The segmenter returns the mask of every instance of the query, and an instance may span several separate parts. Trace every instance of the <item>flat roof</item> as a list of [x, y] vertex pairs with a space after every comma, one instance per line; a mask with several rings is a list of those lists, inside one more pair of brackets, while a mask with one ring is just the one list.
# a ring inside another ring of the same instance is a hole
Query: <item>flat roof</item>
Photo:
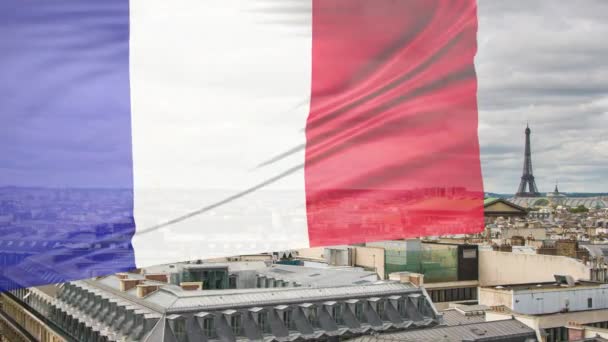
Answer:
[[567, 289], [589, 287], [604, 287], [608, 286], [608, 285], [603, 283], [590, 281], [577, 281], [574, 286], [570, 286], [559, 284], [555, 282], [542, 282], [536, 283], [514, 284], [510, 284], [491, 286], [483, 286], [482, 288], [499, 290], [510, 291], [524, 291], [535, 290], [558, 289]]

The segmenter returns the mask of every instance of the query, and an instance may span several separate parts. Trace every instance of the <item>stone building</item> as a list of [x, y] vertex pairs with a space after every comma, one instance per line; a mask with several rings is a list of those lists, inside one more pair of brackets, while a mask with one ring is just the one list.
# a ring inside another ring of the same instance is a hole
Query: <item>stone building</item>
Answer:
[[[24, 312], [42, 321], [43, 330], [24, 323], [8, 328], [16, 334], [28, 334], [37, 340], [58, 342], [63, 341], [155, 341], [188, 342], [253, 340], [276, 341], [336, 341], [372, 333], [397, 331], [431, 327], [442, 323], [442, 317], [436, 310], [425, 290], [412, 285], [383, 281], [358, 284], [317, 287], [313, 286], [204, 290], [202, 282], [192, 281], [182, 282], [178, 285], [168, 283], [158, 274], [123, 273], [99, 278], [72, 282], [60, 285], [17, 290], [1, 294], [3, 301], [11, 303], [11, 310], [3, 310], [0, 322], [15, 322], [12, 314]], [[43, 339], [47, 332], [54, 334], [56, 339]]]

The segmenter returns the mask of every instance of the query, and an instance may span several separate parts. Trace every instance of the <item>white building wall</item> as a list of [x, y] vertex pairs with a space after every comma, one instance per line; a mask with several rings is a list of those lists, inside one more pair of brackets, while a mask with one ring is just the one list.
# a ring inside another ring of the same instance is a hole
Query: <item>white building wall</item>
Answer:
[[[608, 308], [608, 285], [601, 285], [601, 287], [587, 288], [573, 288], [569, 290], [563, 288], [559, 289], [548, 289], [545, 291], [540, 290], [520, 291], [515, 291], [513, 295], [513, 311], [524, 314], [541, 314], [556, 313], [566, 309], [569, 311], [579, 311]], [[588, 304], [588, 299], [591, 299], [591, 308]]]
[[480, 251], [479, 256], [479, 280], [480, 286], [492, 286], [510, 284], [524, 284], [542, 282], [553, 282], [555, 274], [566, 275], [570, 275], [576, 280], [588, 280], [590, 276], [590, 267], [575, 259], [562, 256], [543, 255], [505, 252], [491, 251]]

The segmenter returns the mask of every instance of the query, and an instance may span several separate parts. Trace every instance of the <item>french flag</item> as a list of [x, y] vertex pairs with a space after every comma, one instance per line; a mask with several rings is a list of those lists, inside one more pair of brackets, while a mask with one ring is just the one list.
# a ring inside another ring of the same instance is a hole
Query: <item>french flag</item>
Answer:
[[477, 9], [476, 0], [148, 0], [2, 0], [0, 8], [0, 289], [55, 283], [166, 263], [292, 249], [434, 235], [477, 233], [483, 229], [483, 190], [477, 132], [477, 85], [474, 63], [477, 46]]

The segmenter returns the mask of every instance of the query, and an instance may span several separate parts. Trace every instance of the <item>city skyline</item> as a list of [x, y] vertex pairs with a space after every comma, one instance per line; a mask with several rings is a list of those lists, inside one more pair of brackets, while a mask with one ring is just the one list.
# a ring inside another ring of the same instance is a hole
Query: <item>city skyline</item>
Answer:
[[528, 120], [532, 131], [531, 141], [534, 176], [540, 192], [552, 192], [558, 180], [560, 192], [608, 192], [607, 166], [605, 161], [608, 157], [608, 138], [605, 133], [608, 122], [608, 65], [605, 61], [608, 46], [599, 43], [608, 33], [608, 26], [602, 15], [608, 12], [608, 1], [585, 1], [583, 6], [567, 1], [556, 6], [554, 2], [537, 0], [529, 1], [515, 0], [511, 1], [479, 1], [478, 53], [476, 59], [476, 68], [478, 77], [479, 129], [484, 187], [489, 192], [512, 194], [516, 191], [520, 180], [524, 158], [524, 131]]

